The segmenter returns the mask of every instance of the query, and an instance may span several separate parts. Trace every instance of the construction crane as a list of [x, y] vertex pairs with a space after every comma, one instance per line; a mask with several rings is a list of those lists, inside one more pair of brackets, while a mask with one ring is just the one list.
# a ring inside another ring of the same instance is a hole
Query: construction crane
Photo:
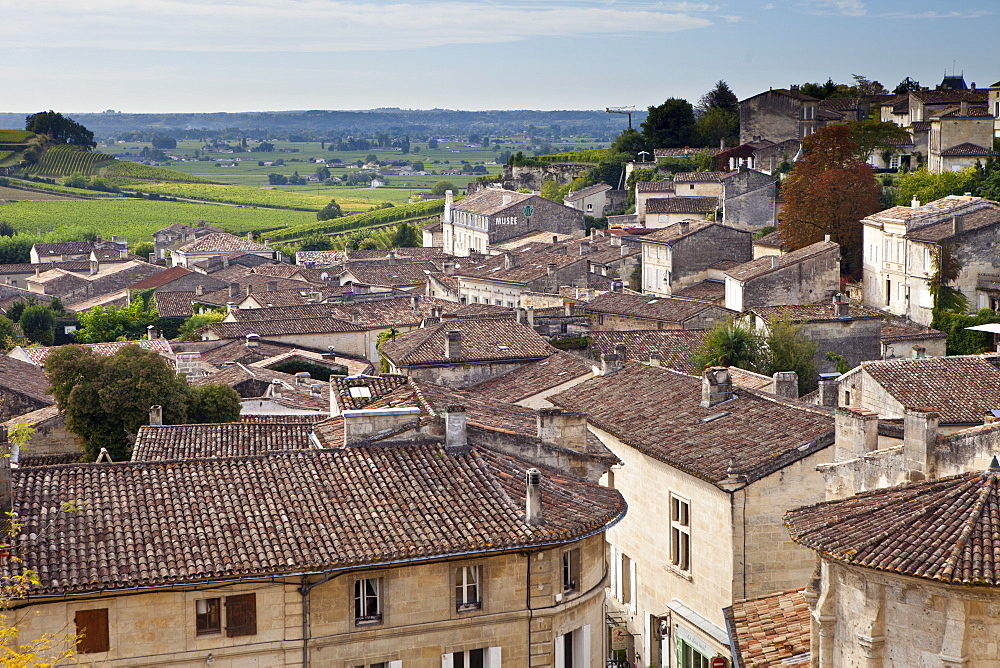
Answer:
[[616, 107], [606, 107], [606, 113], [626, 114], [628, 117], [629, 130], [632, 128], [632, 115], [636, 110], [636, 106], [620, 106]]

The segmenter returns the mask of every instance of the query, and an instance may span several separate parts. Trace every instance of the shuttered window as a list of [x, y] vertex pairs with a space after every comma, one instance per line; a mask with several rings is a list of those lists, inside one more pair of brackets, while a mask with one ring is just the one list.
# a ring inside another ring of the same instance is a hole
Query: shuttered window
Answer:
[[226, 613], [226, 631], [227, 637], [232, 637], [250, 635], [255, 635], [257, 631], [256, 602], [256, 595], [252, 593], [226, 597], [225, 601]]
[[79, 654], [105, 652], [110, 650], [108, 618], [108, 609], [102, 609], [82, 610], [75, 613], [76, 632], [79, 637], [76, 648]]

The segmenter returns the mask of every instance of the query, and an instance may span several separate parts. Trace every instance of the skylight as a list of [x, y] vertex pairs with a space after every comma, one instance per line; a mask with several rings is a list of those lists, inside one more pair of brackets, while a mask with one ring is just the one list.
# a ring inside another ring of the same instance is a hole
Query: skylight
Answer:
[[350, 387], [349, 390], [350, 396], [355, 399], [370, 398], [372, 397], [371, 391], [368, 387], [362, 386], [360, 387]]

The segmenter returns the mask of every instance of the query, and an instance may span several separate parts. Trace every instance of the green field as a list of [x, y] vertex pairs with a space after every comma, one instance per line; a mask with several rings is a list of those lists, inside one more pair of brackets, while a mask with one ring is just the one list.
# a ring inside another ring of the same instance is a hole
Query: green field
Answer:
[[[0, 186], [0, 199], [9, 202], [55, 201], [79, 201], [58, 192], [46, 190], [46, 192], [42, 192], [18, 189], [2, 186]], [[4, 220], [3, 212], [7, 209], [0, 209], [0, 220]]]
[[58, 145], [50, 148], [44, 152], [38, 162], [24, 169], [25, 173], [36, 175], [47, 175], [63, 176], [78, 173], [85, 176], [94, 175], [99, 166], [115, 159], [111, 155], [87, 151], [78, 146], [64, 145]]
[[[344, 212], [359, 211], [367, 211], [387, 199], [362, 196], [359, 190], [365, 195], [372, 194], [372, 189], [351, 189], [315, 188], [306, 192], [299, 190], [293, 192], [276, 190], [266, 190], [249, 186], [168, 183], [156, 183], [133, 186], [145, 192], [150, 192], [165, 196], [262, 207], [283, 208], [317, 212], [335, 198]], [[406, 203], [406, 192], [395, 191], [399, 195], [398, 199], [387, 200], [395, 203]]]
[[203, 220], [235, 234], [242, 235], [249, 231], [263, 231], [316, 222], [315, 214], [308, 212], [248, 208], [219, 205], [123, 199], [105, 201], [44, 201], [11, 203], [0, 206], [0, 220], [10, 223], [16, 230], [32, 234], [39, 230], [50, 240], [80, 240], [86, 232], [94, 232], [106, 238], [115, 235], [132, 243], [151, 240], [151, 233], [176, 222], [194, 225]]

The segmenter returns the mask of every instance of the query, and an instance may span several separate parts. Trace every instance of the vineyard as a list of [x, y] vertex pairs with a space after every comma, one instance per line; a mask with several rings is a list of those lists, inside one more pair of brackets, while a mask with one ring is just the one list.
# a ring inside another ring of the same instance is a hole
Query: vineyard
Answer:
[[316, 222], [314, 213], [221, 206], [209, 204], [198, 204], [125, 199], [30, 202], [17, 202], [3, 205], [0, 214], [2, 220], [12, 225], [17, 231], [34, 234], [38, 229], [52, 241], [80, 240], [86, 232], [92, 232], [108, 238], [116, 235], [131, 242], [149, 241], [153, 232], [177, 222], [195, 226], [201, 220], [235, 234], [244, 235], [249, 231], [260, 231], [284, 228], [290, 225], [301, 226], [309, 221]]
[[555, 154], [541, 155], [535, 159], [550, 163], [574, 163], [597, 164], [609, 154], [609, 149], [594, 149], [590, 150], [584, 150]]
[[[330, 197], [256, 188], [248, 186], [206, 184], [153, 183], [141, 186], [142, 191], [166, 196], [251, 206], [260, 206], [317, 212], [330, 202]], [[351, 202], [341, 202], [342, 206], [350, 208]]]
[[[205, 184], [214, 183], [207, 179], [166, 168], [148, 165], [136, 162], [117, 160], [103, 169], [103, 175], [110, 178], [132, 180], [139, 182], [154, 181]], [[118, 185], [136, 185], [135, 183], [123, 182]]]
[[35, 133], [24, 130], [0, 130], [0, 144], [22, 144], [31, 138], [35, 136]]
[[8, 185], [17, 188], [23, 188], [38, 191], [42, 191], [85, 198], [122, 197], [122, 193], [105, 192], [48, 183], [13, 179], [6, 179]]
[[115, 160], [113, 156], [104, 154], [86, 151], [79, 147], [67, 145], [56, 145], [44, 152], [38, 162], [25, 168], [24, 172], [33, 175], [45, 175], [60, 176], [78, 173], [85, 176], [93, 175], [100, 164]]
[[444, 200], [433, 201], [404, 205], [362, 213], [326, 221], [317, 221], [293, 226], [273, 232], [269, 237], [276, 241], [292, 240], [314, 234], [335, 234], [388, 223], [423, 217], [443, 212]]

